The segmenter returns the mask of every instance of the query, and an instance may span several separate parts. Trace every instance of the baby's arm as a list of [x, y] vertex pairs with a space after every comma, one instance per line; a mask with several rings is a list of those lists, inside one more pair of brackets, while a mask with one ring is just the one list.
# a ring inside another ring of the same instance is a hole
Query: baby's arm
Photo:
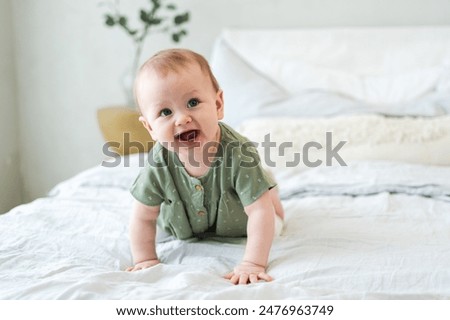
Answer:
[[159, 214], [159, 206], [147, 206], [137, 201], [134, 201], [132, 214], [130, 224], [130, 234], [131, 248], [133, 259], [135, 266], [127, 268], [126, 271], [135, 271], [151, 267], [159, 263], [158, 257], [157, 257], [155, 245], [156, 231], [156, 221]]
[[254, 283], [260, 280], [271, 281], [272, 279], [265, 271], [268, 260], [269, 254], [273, 239], [274, 231], [274, 217], [275, 213], [270, 194], [270, 192], [265, 192], [259, 199], [244, 208], [248, 216], [247, 231], [247, 244], [242, 262], [233, 269], [235, 270], [224, 277], [230, 279], [233, 284], [241, 284]]

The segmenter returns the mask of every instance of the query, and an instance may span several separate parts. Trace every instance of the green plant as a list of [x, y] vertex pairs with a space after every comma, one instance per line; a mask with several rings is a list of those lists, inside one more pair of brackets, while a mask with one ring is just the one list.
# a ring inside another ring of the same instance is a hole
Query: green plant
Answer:
[[[148, 0], [148, 6], [138, 9], [138, 19], [140, 26], [136, 28], [130, 26], [129, 18], [121, 13], [119, 6], [121, 2], [118, 0], [107, 2], [111, 12], [105, 14], [105, 25], [109, 27], [119, 27], [125, 31], [132, 39], [135, 46], [135, 50], [130, 77], [134, 79], [135, 73], [138, 67], [142, 49], [146, 39], [150, 33], [169, 33], [172, 40], [177, 44], [181, 39], [187, 35], [187, 30], [183, 27], [190, 20], [190, 14], [188, 11], [179, 13], [175, 4], [170, 3], [166, 0]], [[128, 96], [132, 93], [127, 92]], [[133, 98], [128, 97], [129, 101]]]

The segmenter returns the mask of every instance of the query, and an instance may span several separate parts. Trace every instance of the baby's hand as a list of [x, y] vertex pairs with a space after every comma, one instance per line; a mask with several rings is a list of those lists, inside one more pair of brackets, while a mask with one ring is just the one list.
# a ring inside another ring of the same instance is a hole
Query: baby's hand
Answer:
[[234, 284], [242, 284], [255, 283], [260, 280], [264, 280], [268, 282], [273, 280], [272, 277], [267, 274], [264, 266], [258, 265], [247, 261], [243, 261], [242, 263], [235, 267], [233, 271], [224, 276], [224, 278], [230, 280]]
[[160, 263], [161, 262], [157, 259], [151, 259], [153, 260], [148, 260], [138, 263], [133, 267], [129, 267], [124, 271], [131, 272], [136, 271], [144, 269], [149, 268]]

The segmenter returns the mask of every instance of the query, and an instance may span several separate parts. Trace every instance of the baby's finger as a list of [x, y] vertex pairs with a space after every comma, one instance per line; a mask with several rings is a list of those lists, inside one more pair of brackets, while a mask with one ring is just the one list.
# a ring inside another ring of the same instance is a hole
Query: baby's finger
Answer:
[[223, 276], [223, 278], [230, 280], [234, 274], [234, 272], [229, 272], [229, 273]]
[[134, 266], [132, 267], [127, 268], [127, 270], [125, 271], [132, 272], [142, 269], [136, 266]]
[[238, 275], [234, 274], [231, 278], [230, 281], [235, 285], [237, 285], [239, 281], [240, 277]]
[[249, 279], [249, 275], [247, 274], [241, 274], [239, 278], [239, 284], [247, 284]]
[[259, 281], [257, 275], [253, 274], [250, 274], [250, 275], [249, 279], [251, 283], [257, 283]]
[[271, 276], [266, 273], [262, 272], [258, 274], [258, 276], [259, 278], [268, 282], [272, 281], [274, 279]]
[[141, 266], [134, 266], [134, 268], [130, 271], [134, 272], [132, 271], [138, 271], [143, 269], [143, 267]]

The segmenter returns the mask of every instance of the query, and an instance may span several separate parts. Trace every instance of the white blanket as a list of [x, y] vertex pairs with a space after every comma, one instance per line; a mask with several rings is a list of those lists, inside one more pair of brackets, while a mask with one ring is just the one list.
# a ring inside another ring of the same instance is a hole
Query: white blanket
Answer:
[[[406, 299], [450, 299], [450, 203], [420, 195], [392, 194], [381, 190], [373, 195], [353, 197], [338, 195], [293, 197], [283, 201], [286, 212], [286, 221], [284, 233], [274, 241], [268, 271], [274, 278], [274, 282], [235, 287], [222, 277], [242, 258], [246, 239], [175, 240], [159, 244], [157, 250], [163, 264], [133, 274], [122, 271], [131, 263], [128, 233], [131, 198], [127, 190], [138, 171], [135, 162], [131, 168], [93, 168], [57, 186], [50, 196], [16, 208], [0, 217], [0, 299]], [[325, 188], [334, 181], [325, 177], [346, 177], [346, 184], [365, 182], [375, 184], [386, 177], [397, 181], [433, 182], [437, 187], [450, 180], [450, 168], [373, 162], [352, 164], [349, 168], [336, 167], [311, 169], [280, 183], [283, 192], [296, 185], [293, 181], [306, 181], [319, 183]]]

